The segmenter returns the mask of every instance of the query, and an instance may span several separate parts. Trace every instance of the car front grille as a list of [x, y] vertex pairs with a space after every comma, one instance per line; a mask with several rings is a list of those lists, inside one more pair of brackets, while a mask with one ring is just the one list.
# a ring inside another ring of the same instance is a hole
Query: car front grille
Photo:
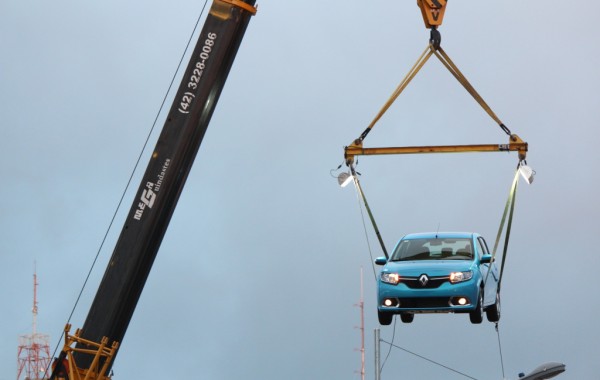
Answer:
[[419, 282], [419, 277], [402, 277], [400, 281], [408, 287], [414, 289], [432, 289], [437, 288], [445, 282], [449, 281], [449, 276], [443, 276], [441, 277], [429, 277], [427, 282], [424, 286], [420, 280]]

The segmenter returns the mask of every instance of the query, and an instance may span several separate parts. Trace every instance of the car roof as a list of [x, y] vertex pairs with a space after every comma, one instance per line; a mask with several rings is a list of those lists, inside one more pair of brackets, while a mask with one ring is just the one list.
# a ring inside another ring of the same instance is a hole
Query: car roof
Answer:
[[480, 234], [472, 232], [425, 232], [423, 233], [413, 233], [405, 235], [401, 240], [420, 239], [424, 239], [445, 238], [471, 238]]

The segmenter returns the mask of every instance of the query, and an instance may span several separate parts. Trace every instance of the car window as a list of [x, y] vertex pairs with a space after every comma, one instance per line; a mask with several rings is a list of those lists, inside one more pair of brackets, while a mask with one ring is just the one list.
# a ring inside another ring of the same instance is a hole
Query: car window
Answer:
[[471, 247], [471, 242], [470, 238], [455, 238], [451, 239], [447, 238], [424, 238], [420, 239], [410, 239], [402, 240], [397, 246], [390, 260], [391, 261], [434, 260], [469, 260], [473, 259], [473, 251]]

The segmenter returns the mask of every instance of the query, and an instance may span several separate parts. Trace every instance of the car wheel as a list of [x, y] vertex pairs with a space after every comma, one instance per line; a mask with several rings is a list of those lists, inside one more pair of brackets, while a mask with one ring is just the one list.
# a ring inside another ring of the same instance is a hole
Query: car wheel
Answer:
[[500, 296], [498, 291], [496, 294], [496, 299], [495, 304], [492, 305], [486, 309], [486, 314], [488, 321], [493, 322], [498, 322], [500, 318]]
[[469, 313], [470, 321], [474, 324], [480, 324], [483, 320], [483, 289], [480, 289], [478, 300], [475, 310], [474, 310]]
[[414, 318], [414, 313], [401, 313], [400, 316], [402, 322], [405, 323], [409, 323], [413, 322]]
[[387, 313], [379, 311], [378, 312], [378, 319], [380, 324], [383, 325], [390, 325], [393, 319], [394, 314], [392, 313]]

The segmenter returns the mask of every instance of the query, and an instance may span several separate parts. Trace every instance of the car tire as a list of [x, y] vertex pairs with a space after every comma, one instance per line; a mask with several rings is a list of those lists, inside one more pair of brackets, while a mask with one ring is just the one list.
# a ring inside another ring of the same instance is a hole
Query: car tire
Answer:
[[498, 322], [500, 318], [500, 312], [501, 308], [500, 301], [500, 296], [498, 291], [496, 294], [496, 300], [494, 304], [490, 306], [486, 309], [486, 315], [489, 322]]
[[378, 319], [380, 324], [383, 325], [390, 325], [393, 319], [394, 314], [392, 313], [387, 313], [379, 311], [378, 312]]
[[480, 324], [483, 320], [483, 289], [480, 289], [479, 293], [478, 300], [475, 310], [471, 311], [469, 314], [470, 319], [471, 323], [476, 324]]
[[400, 316], [402, 322], [405, 323], [409, 323], [413, 322], [414, 318], [414, 313], [401, 313]]

